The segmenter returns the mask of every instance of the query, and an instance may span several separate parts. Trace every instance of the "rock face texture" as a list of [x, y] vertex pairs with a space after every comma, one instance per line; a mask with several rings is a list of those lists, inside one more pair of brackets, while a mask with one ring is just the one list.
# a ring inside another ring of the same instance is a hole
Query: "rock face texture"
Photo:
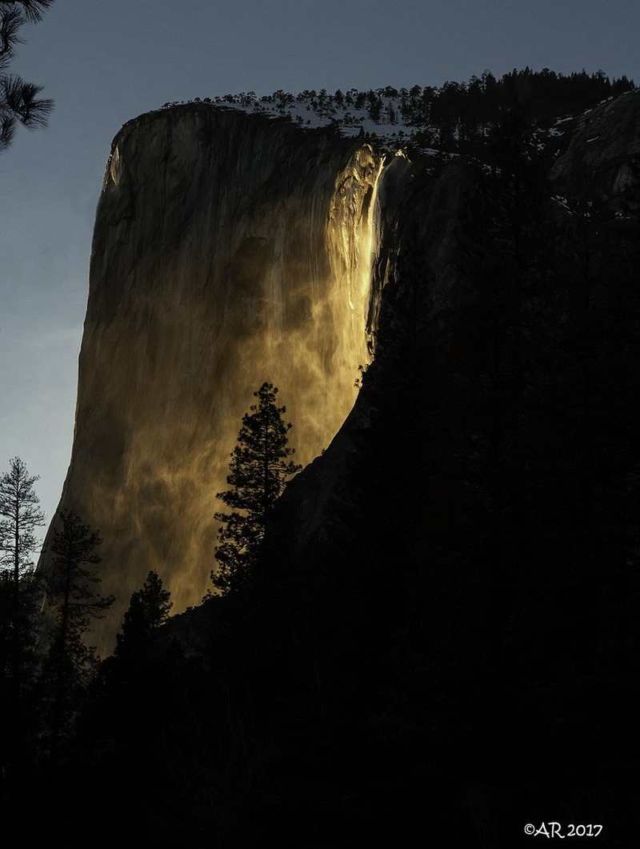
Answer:
[[552, 179], [573, 191], [586, 190], [610, 203], [621, 214], [638, 212], [638, 198], [640, 183], [640, 91], [631, 91], [584, 114], [580, 120], [568, 148], [555, 164], [551, 174]]
[[81, 351], [74, 446], [60, 506], [73, 509], [102, 534], [103, 590], [117, 595], [114, 611], [105, 624], [104, 640], [110, 639], [130, 594], [153, 568], [167, 580], [178, 610], [201, 599], [214, 563], [216, 493], [224, 488], [228, 462], [243, 415], [262, 381], [275, 382], [294, 428], [291, 436], [300, 462], [307, 463], [327, 445], [353, 405], [358, 366], [368, 363], [375, 311], [370, 284], [375, 228], [376, 188], [382, 162], [369, 146], [325, 131], [305, 131], [283, 121], [190, 104], [144, 116], [126, 125], [114, 140], [97, 212], [91, 262], [89, 299]]

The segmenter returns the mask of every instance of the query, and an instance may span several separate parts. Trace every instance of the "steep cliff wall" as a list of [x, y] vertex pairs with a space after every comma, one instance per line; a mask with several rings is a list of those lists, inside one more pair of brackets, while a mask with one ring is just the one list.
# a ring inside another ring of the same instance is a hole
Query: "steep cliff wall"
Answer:
[[111, 635], [130, 593], [153, 568], [168, 580], [178, 610], [202, 598], [214, 560], [216, 493], [224, 486], [227, 467], [242, 415], [253, 401], [252, 394], [265, 379], [275, 383], [294, 427], [292, 438], [300, 462], [307, 463], [329, 443], [353, 404], [358, 366], [368, 361], [370, 341], [370, 275], [375, 236], [376, 185], [382, 164], [370, 147], [323, 130], [303, 131], [284, 121], [203, 106], [190, 105], [147, 115], [125, 126], [114, 141], [97, 213], [90, 270], [90, 291], [81, 352], [74, 446], [60, 506], [74, 509], [103, 534], [103, 590], [116, 594], [117, 604], [104, 628]]

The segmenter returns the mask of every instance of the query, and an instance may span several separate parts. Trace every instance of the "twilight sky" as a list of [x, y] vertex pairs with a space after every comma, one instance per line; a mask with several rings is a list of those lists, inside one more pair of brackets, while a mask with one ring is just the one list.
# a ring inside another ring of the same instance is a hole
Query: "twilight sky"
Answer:
[[44, 86], [57, 105], [48, 130], [33, 133], [19, 132], [12, 149], [0, 156], [0, 470], [5, 471], [10, 457], [19, 454], [40, 478], [39, 491], [48, 519], [55, 508], [69, 461], [73, 426], [78, 356], [87, 291], [87, 275], [93, 218], [110, 139], [126, 120], [169, 101], [249, 90], [262, 94], [281, 88], [286, 90], [439, 84], [447, 79], [462, 80], [487, 68], [498, 74], [524, 65], [567, 72], [584, 68], [640, 79], [640, 2], [634, 0], [443, 0], [233, 0], [59, 0], [41, 23], [27, 29], [14, 71]]

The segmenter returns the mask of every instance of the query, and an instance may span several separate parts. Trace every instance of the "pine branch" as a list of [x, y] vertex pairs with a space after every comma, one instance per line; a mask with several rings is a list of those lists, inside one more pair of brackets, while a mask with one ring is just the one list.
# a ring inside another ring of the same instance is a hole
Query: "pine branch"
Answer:
[[13, 58], [15, 46], [21, 42], [19, 35], [20, 30], [26, 20], [19, 8], [10, 7], [6, 9], [0, 9], [0, 69], [4, 69], [7, 65], [10, 59]]
[[7, 149], [11, 144], [15, 134], [15, 126], [16, 122], [14, 116], [10, 114], [2, 114], [0, 105], [0, 151]]
[[53, 107], [53, 100], [38, 97], [43, 88], [32, 83], [27, 83], [18, 76], [5, 73], [14, 57], [16, 45], [21, 43], [20, 32], [25, 22], [36, 22], [41, 20], [43, 13], [53, 4], [54, 0], [16, 0], [12, 3], [7, 0], [0, 0], [0, 152], [7, 149], [13, 141], [17, 122], [30, 129], [45, 127]]
[[53, 108], [53, 101], [49, 99], [38, 99], [37, 95], [42, 91], [42, 87], [23, 81], [19, 76], [8, 75], [0, 80], [0, 107], [12, 113], [27, 128], [45, 127]]
[[3, 6], [10, 7], [19, 7], [25, 18], [31, 22], [37, 22], [41, 20], [43, 15], [53, 4], [55, 0], [0, 0], [0, 10]]

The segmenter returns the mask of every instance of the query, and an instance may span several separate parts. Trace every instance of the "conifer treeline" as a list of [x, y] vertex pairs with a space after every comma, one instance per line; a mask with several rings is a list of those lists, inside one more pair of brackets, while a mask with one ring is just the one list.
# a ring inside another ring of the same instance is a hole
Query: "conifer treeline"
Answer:
[[[602, 71], [591, 73], [584, 71], [564, 74], [545, 68], [537, 72], [527, 67], [521, 70], [515, 69], [499, 77], [487, 69], [480, 76], [474, 75], [466, 82], [446, 81], [442, 86], [382, 87], [366, 90], [352, 89], [334, 91], [306, 89], [296, 94], [282, 90], [258, 97], [254, 92], [226, 95], [213, 98], [195, 98], [195, 103], [234, 104], [254, 111], [276, 113], [283, 117], [294, 117], [302, 125], [312, 123], [305, 113], [312, 113], [335, 125], [358, 126], [365, 116], [379, 126], [379, 132], [409, 143], [409, 136], [420, 146], [433, 146], [456, 152], [476, 152], [504, 110], [517, 107], [539, 128], [553, 131], [556, 122], [579, 115], [603, 101], [635, 89], [635, 82], [626, 76], [611, 79]], [[416, 130], [408, 134], [400, 127], [396, 133], [392, 126], [401, 124]]]
[[[0, 801], [15, 800], [22, 791], [21, 781], [46, 763], [55, 762], [65, 751], [77, 718], [96, 684], [100, 658], [87, 639], [91, 623], [105, 615], [114, 599], [100, 594], [100, 536], [71, 511], [59, 510], [48, 547], [52, 557], [47, 572], [36, 571], [36, 561], [40, 546], [36, 533], [45, 521], [34, 486], [39, 478], [30, 474], [22, 458], [11, 459], [8, 472], [0, 477], [0, 702], [3, 720], [0, 724]], [[138, 653], [141, 645], [166, 619], [171, 603], [158, 575], [150, 572], [142, 589], [133, 594], [118, 640], [116, 656], [123, 665]]]
[[[102, 663], [88, 637], [92, 623], [106, 615], [115, 598], [100, 593], [101, 536], [72, 511], [59, 509], [47, 547], [51, 557], [45, 573], [36, 571], [34, 562], [40, 546], [35, 531], [45, 523], [35, 490], [37, 476], [31, 476], [21, 458], [14, 458], [0, 481], [0, 698], [7, 720], [0, 725], [0, 798], [13, 799], [19, 777], [33, 769], [55, 769], [77, 743], [80, 716], [90, 717], [109, 704], [114, 713], [137, 699], [142, 673], [152, 659], [154, 634], [167, 620], [173, 603], [158, 574], [150, 570], [143, 586], [132, 594], [112, 656]], [[258, 401], [246, 413], [231, 460], [227, 491], [217, 495], [232, 512], [214, 514], [220, 523], [217, 570], [212, 571], [213, 586], [222, 594], [246, 592], [251, 585], [268, 518], [289, 477], [302, 468], [289, 459], [295, 451], [287, 445], [291, 425], [281, 420], [286, 407], [277, 405], [278, 388], [266, 382], [254, 394]]]
[[541, 71], [533, 71], [527, 67], [521, 71], [515, 69], [499, 78], [486, 70], [481, 76], [474, 76], [466, 83], [448, 81], [440, 88], [425, 87], [418, 96], [413, 116], [416, 123], [439, 128], [443, 137], [451, 140], [455, 129], [460, 142], [469, 141], [477, 135], [485, 135], [490, 125], [498, 121], [503, 110], [517, 107], [526, 114], [529, 121], [547, 127], [558, 118], [578, 114], [610, 97], [615, 97], [635, 87], [633, 81], [625, 77], [609, 79], [602, 71], [590, 74], [585, 71], [565, 75], [545, 68]]

